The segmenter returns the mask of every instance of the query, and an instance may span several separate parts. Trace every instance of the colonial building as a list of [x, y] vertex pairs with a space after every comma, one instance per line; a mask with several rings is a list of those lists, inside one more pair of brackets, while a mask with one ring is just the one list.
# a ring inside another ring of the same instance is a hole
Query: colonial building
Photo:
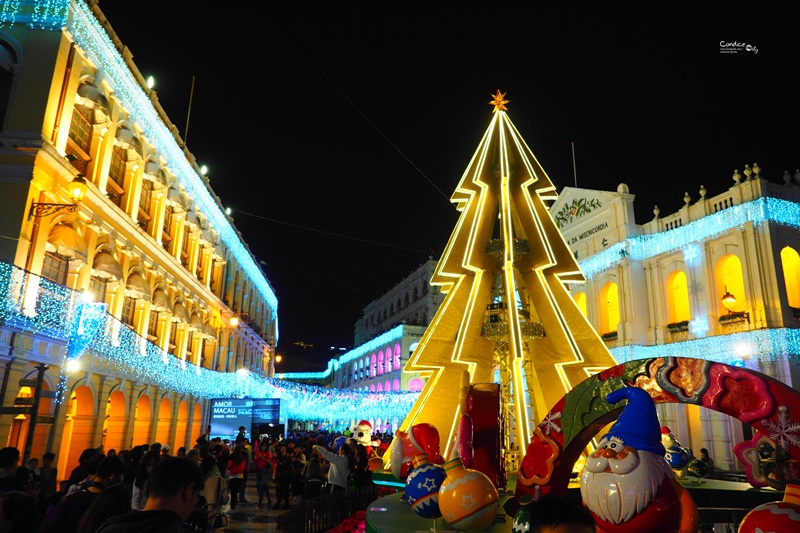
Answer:
[[210, 185], [207, 179], [121, 43], [94, 2], [61, 0], [52, 2], [7, 2], [0, 7], [0, 194], [4, 205], [0, 218], [0, 356], [3, 378], [0, 393], [0, 442], [23, 449], [25, 458], [55, 451], [60, 475], [68, 475], [84, 448], [121, 449], [157, 441], [175, 448], [191, 445], [203, 431], [209, 398], [242, 395], [242, 375], [271, 376], [277, 336], [277, 297]]
[[[420, 391], [425, 381], [419, 373], [402, 371], [407, 361], [442, 301], [443, 297], [438, 288], [429, 284], [438, 261], [429, 259], [381, 297], [369, 303], [355, 326], [355, 348], [329, 361], [327, 369], [320, 372], [298, 372], [275, 374], [278, 378], [312, 384], [324, 383], [333, 388], [367, 392]], [[385, 415], [371, 421], [375, 430], [395, 429], [406, 413], [394, 413], [387, 409]], [[359, 420], [331, 421], [336, 428], [354, 426]]]
[[[748, 367], [778, 379], [797, 389], [800, 382], [800, 223], [800, 175], [783, 174], [783, 185], [764, 180], [758, 165], [744, 165], [742, 173], [735, 172], [730, 188], [712, 196], [701, 184], [696, 195], [684, 194], [685, 205], [678, 211], [663, 217], [656, 205], [653, 219], [640, 225], [633, 220], [634, 196], [623, 183], [613, 192], [565, 187], [550, 210], [587, 279], [587, 283], [571, 285], [571, 294], [619, 363], [635, 359], [676, 356], [700, 358]], [[744, 471], [733, 452], [733, 445], [753, 436], [751, 428], [721, 413], [692, 405], [658, 404], [661, 425], [669, 426], [683, 445], [691, 447], [699, 458], [699, 449], [708, 448], [719, 469]]]

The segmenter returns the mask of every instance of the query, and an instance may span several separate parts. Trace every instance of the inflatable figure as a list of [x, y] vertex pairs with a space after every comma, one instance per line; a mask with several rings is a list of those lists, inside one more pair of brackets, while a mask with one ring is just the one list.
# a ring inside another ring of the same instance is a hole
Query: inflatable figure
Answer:
[[366, 449], [368, 457], [371, 456], [372, 448], [372, 424], [366, 420], [362, 420], [353, 428], [352, 435], [358, 443], [362, 444]]
[[429, 462], [436, 464], [442, 464], [440, 453], [440, 441], [438, 431], [432, 424], [422, 423], [412, 426], [410, 431], [406, 432], [398, 430], [391, 444], [391, 471], [398, 480], [405, 481], [412, 467], [412, 461], [415, 456], [423, 453], [427, 455]]
[[626, 387], [609, 393], [606, 400], [613, 405], [627, 398], [628, 403], [616, 422], [599, 442], [597, 450], [588, 456], [581, 477], [581, 493], [584, 503], [594, 515], [598, 533], [632, 533], [636, 532], [661, 533], [695, 533], [698, 528], [698, 511], [692, 497], [675, 479], [675, 475], [665, 458], [665, 449], [661, 442], [661, 432], [653, 400], [644, 390], [633, 387]]

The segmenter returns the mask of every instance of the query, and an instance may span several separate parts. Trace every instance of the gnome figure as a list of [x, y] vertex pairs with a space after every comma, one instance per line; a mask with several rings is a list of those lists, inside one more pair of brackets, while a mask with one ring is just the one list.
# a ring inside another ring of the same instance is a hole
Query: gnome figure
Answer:
[[661, 442], [665, 449], [665, 458], [667, 462], [676, 474], [678, 478], [683, 478], [690, 461], [694, 458], [690, 449], [683, 447], [669, 427], [661, 426]]
[[643, 389], [628, 387], [611, 392], [607, 397], [608, 403], [615, 404], [624, 399], [628, 400], [626, 407], [609, 431], [600, 441], [597, 450], [587, 457], [581, 477], [581, 494], [584, 503], [593, 514], [600, 533], [631, 533], [635, 532], [662, 533], [696, 533], [698, 525], [698, 510], [690, 495], [675, 479], [674, 473], [665, 459], [665, 450], [661, 440], [661, 429], [652, 398]]

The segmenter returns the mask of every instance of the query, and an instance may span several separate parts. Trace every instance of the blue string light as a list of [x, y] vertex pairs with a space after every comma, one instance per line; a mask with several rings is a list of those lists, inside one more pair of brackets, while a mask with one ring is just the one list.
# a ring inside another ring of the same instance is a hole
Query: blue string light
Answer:
[[[733, 229], [743, 230], [746, 224], [751, 223], [756, 226], [769, 222], [800, 229], [800, 205], [786, 200], [767, 197], [763, 197], [752, 201], [731, 207], [672, 230], [635, 237], [616, 243], [598, 254], [579, 262], [583, 274], [589, 279], [621, 263], [623, 256], [642, 261], [666, 253], [673, 252], [693, 244], [717, 237]], [[689, 262], [699, 255], [699, 248], [696, 254], [689, 248]]]
[[[63, 342], [66, 346], [61, 364], [62, 377], [56, 402], [63, 401], [69, 362], [81, 360], [88, 365], [87, 359], [94, 358], [104, 362], [108, 368], [132, 379], [139, 379], [158, 384], [161, 388], [206, 399], [235, 397], [278, 398], [284, 403], [288, 418], [295, 420], [318, 420], [325, 414], [334, 414], [339, 421], [354, 418], [379, 419], [404, 419], [420, 392], [390, 392], [374, 393], [318, 387], [250, 374], [224, 373], [200, 367], [170, 354], [136, 333], [107, 312], [105, 304], [83, 303], [80, 293], [48, 280], [25, 272], [7, 263], [0, 263], [0, 292], [4, 297], [0, 311], [0, 323], [31, 334], [38, 334]], [[22, 298], [31, 282], [39, 283], [36, 312], [26, 316], [22, 308]], [[398, 333], [394, 331], [385, 338], [394, 338]]]

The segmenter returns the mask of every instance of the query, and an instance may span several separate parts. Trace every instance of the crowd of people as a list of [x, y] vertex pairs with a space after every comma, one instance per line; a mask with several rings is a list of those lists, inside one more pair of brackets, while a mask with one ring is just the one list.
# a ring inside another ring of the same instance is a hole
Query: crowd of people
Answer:
[[[33, 457], [24, 465], [20, 464], [20, 451], [12, 446], [0, 450], [0, 533], [88, 533], [209, 532], [226, 523], [225, 512], [253, 503], [263, 509], [287, 509], [294, 503], [317, 497], [324, 491], [342, 491], [372, 483], [368, 462], [370, 457], [380, 455], [388, 446], [367, 447], [341, 433], [293, 431], [286, 437], [262, 436], [251, 443], [243, 426], [233, 439], [209, 438], [210, 428], [198, 438], [193, 449], [179, 448], [173, 456], [168, 446], [154, 443], [120, 451], [92, 448], [84, 450], [71, 474], [59, 484], [54, 453], [44, 453], [41, 463]], [[253, 473], [258, 502], [248, 502], [244, 494]]]

